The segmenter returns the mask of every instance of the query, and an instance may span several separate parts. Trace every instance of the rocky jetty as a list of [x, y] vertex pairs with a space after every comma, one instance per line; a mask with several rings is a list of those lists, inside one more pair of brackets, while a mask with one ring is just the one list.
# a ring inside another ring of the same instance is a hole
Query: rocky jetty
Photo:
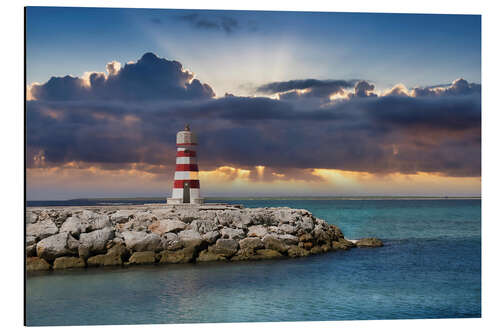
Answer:
[[339, 228], [313, 216], [308, 210], [285, 208], [246, 208], [236, 205], [152, 205], [139, 206], [113, 206], [28, 208], [26, 214], [26, 263], [28, 271], [53, 270], [88, 267], [151, 264], [168, 264], [215, 261], [236, 261], [299, 257], [339, 250], [348, 250], [354, 247], [376, 247], [384, 245], [377, 238], [369, 238], [352, 241], [347, 240]]

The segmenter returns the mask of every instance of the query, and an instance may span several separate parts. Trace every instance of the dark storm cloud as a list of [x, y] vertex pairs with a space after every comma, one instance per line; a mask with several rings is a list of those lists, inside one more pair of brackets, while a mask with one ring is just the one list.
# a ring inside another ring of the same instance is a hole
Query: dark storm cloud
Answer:
[[146, 53], [137, 62], [126, 64], [122, 69], [116, 69], [111, 62], [107, 66], [108, 76], [101, 73], [91, 73], [88, 86], [83, 79], [69, 76], [62, 77], [53, 77], [43, 85], [34, 85], [31, 89], [31, 93], [37, 100], [52, 101], [93, 100], [159, 100], [182, 99], [187, 100], [209, 98], [215, 96], [211, 86], [202, 83], [198, 80], [193, 78], [193, 74], [186, 72], [178, 61], [171, 61], [158, 57], [152, 53]]
[[481, 94], [481, 85], [473, 83], [468, 82], [462, 78], [461, 78], [454, 81], [450, 86], [446, 86], [419, 88], [414, 88], [414, 95], [419, 97], [426, 96], [456, 96], [474, 94]]
[[369, 83], [366, 81], [359, 81], [355, 84], [354, 89], [354, 93], [349, 94], [349, 97], [353, 98], [358, 97], [374, 97], [378, 96], [372, 91], [376, 88], [375, 87], [374, 85]]
[[[60, 165], [74, 161], [107, 167], [125, 167], [131, 163], [143, 163], [153, 172], [163, 173], [175, 160], [175, 134], [188, 122], [199, 137], [200, 168], [207, 170], [226, 165], [251, 169], [257, 164], [281, 173], [293, 170], [316, 168], [328, 168], [379, 173], [398, 172], [406, 173], [435, 172], [456, 176], [479, 176], [481, 168], [481, 112], [480, 85], [456, 81], [438, 95], [420, 96], [397, 94], [367, 98], [350, 98], [322, 105], [291, 100], [279, 100], [228, 95], [218, 99], [197, 96], [190, 99], [182, 98], [145, 99], [140, 96], [126, 101], [114, 101], [103, 98], [83, 98], [71, 79], [58, 81], [57, 100], [44, 99], [27, 102], [27, 139], [28, 167], [38, 167], [42, 155], [46, 165]], [[366, 82], [357, 84], [354, 93], [358, 97], [374, 95], [374, 86]], [[177, 71], [172, 71], [161, 80], [168, 82], [186, 82]], [[120, 82], [127, 87], [127, 79], [137, 82], [146, 82], [149, 78], [137, 78], [133, 75], [121, 77]], [[300, 84], [289, 84], [296, 89], [307, 86], [302, 80]], [[150, 77], [145, 86], [153, 86], [155, 77]], [[107, 86], [95, 84], [104, 91], [112, 91]], [[271, 85], [268, 89], [281, 90], [280, 85]], [[93, 96], [103, 93], [95, 91]]]
[[218, 30], [223, 31], [228, 34], [230, 34], [234, 32], [240, 28], [240, 24], [235, 18], [227, 16], [216, 16], [212, 15], [210, 16], [202, 15], [195, 13], [191, 13], [193, 14], [189, 14], [178, 16], [178, 19], [189, 23], [193, 27], [198, 29], [209, 30]]
[[[294, 100], [300, 98], [310, 97], [323, 98], [328, 98], [330, 95], [339, 93], [343, 94], [345, 88], [350, 88], [354, 86], [355, 81], [337, 80], [326, 80], [307, 79], [303, 80], [295, 80], [274, 82], [259, 86], [256, 90], [257, 92], [269, 94], [279, 93], [280, 100]], [[298, 92], [301, 90], [307, 90], [303, 92]]]

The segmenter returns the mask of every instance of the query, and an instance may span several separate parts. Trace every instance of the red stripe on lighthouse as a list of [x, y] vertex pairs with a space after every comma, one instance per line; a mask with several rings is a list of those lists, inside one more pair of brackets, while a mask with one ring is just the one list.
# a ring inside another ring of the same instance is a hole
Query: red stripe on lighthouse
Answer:
[[184, 150], [186, 151], [177, 151], [177, 157], [196, 157], [196, 151], [188, 150]]
[[197, 143], [177, 143], [178, 146], [184, 146], [197, 145]]
[[177, 164], [176, 167], [176, 171], [198, 171], [198, 167], [197, 164]]
[[183, 188], [184, 184], [184, 183], [188, 182], [190, 186], [188, 187], [193, 188], [200, 188], [200, 185], [199, 180], [175, 180], [174, 183], [174, 188]]

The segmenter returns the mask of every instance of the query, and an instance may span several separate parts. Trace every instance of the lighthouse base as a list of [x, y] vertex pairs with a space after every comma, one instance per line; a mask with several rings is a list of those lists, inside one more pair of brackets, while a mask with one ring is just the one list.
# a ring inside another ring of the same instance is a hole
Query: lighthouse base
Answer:
[[167, 198], [167, 204], [202, 204], [204, 203], [204, 199], [202, 198], [191, 198], [190, 202], [189, 203], [185, 203], [183, 202], [183, 198]]

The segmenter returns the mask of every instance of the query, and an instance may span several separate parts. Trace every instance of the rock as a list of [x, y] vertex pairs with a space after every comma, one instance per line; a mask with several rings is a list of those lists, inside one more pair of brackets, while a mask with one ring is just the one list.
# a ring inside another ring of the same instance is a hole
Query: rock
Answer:
[[301, 248], [296, 245], [291, 245], [288, 249], [288, 256], [293, 258], [296, 257], [302, 257], [310, 255], [310, 252], [306, 250], [303, 248]]
[[109, 256], [115, 256], [120, 257], [123, 262], [127, 260], [130, 255], [130, 252], [123, 243], [116, 243], [108, 250], [106, 254]]
[[264, 226], [260, 225], [256, 225], [254, 226], [250, 226], [248, 229], [247, 237], [258, 237], [262, 238], [268, 234], [268, 229]]
[[196, 248], [200, 246], [202, 244], [203, 240], [200, 234], [197, 232], [193, 230], [186, 230], [179, 232], [178, 236], [184, 247], [191, 247]]
[[225, 257], [229, 257], [233, 255], [237, 252], [238, 248], [239, 245], [237, 241], [232, 239], [222, 239], [222, 238], [217, 240], [216, 244], [213, 246], [209, 247], [209, 250], [214, 253], [221, 255]]
[[162, 235], [166, 233], [175, 233], [181, 231], [185, 229], [187, 225], [179, 220], [174, 220], [171, 219], [167, 220], [161, 220], [153, 222], [148, 228], [150, 230], [154, 233], [159, 234], [157, 235]]
[[243, 230], [239, 229], [229, 228], [225, 227], [221, 230], [221, 234], [223, 238], [225, 238], [237, 240], [243, 239], [245, 236], [245, 234]]
[[252, 215], [251, 217], [248, 213], [244, 213], [238, 217], [240, 218], [235, 221], [233, 221], [233, 225], [237, 228], [242, 229], [246, 229], [252, 222]]
[[219, 227], [216, 220], [206, 220], [196, 219], [191, 222], [191, 229], [202, 234], [208, 233], [211, 232], [218, 231]]
[[163, 219], [171, 219], [175, 217], [177, 217], [176, 212], [176, 210], [171, 208], [165, 209], [161, 208], [163, 209], [153, 209], [151, 212], [153, 216], [158, 217], [156, 218], [160, 220]]
[[37, 219], [38, 219], [38, 215], [32, 212], [27, 211], [26, 214], [26, 222], [27, 224], [36, 223]]
[[177, 250], [182, 248], [183, 244], [177, 234], [173, 233], [165, 233], [161, 239], [160, 244], [160, 248], [164, 250]]
[[111, 222], [115, 224], [118, 223], [124, 223], [129, 221], [130, 217], [132, 217], [134, 213], [134, 211], [132, 210], [119, 210], [110, 216], [111, 220]]
[[380, 239], [371, 237], [372, 238], [363, 238], [359, 240], [355, 243], [355, 246], [360, 248], [369, 247], [379, 247], [383, 246], [383, 243]]
[[312, 218], [308, 216], [303, 216], [302, 219], [297, 220], [295, 223], [296, 226], [306, 232], [310, 232], [312, 231], [314, 227], [314, 223]]
[[266, 249], [269, 249], [277, 251], [282, 253], [286, 253], [288, 249], [288, 247], [283, 240], [281, 240], [275, 237], [270, 235], [266, 235], [263, 239], [263, 242]]
[[297, 245], [299, 241], [297, 237], [293, 235], [289, 234], [278, 234], [276, 237], [280, 240], [281, 240], [287, 245]]
[[213, 252], [208, 250], [209, 249], [204, 249], [206, 250], [201, 251], [196, 259], [197, 262], [203, 262], [220, 261], [224, 261], [228, 259], [224, 256]]
[[80, 256], [85, 258], [92, 254], [101, 253], [105, 252], [107, 241], [114, 238], [114, 230], [110, 228], [104, 228], [106, 229], [97, 230], [87, 233], [82, 233], [80, 236], [78, 250]]
[[339, 241], [333, 241], [331, 246], [333, 250], [348, 250], [353, 247], [355, 247], [355, 244], [349, 241], [344, 239], [345, 238], [341, 238], [337, 240]]
[[73, 268], [82, 268], [86, 266], [85, 262], [83, 258], [71, 257], [58, 257], [60, 258], [56, 258], [53, 265], [53, 269], [55, 270]]
[[67, 255], [72, 253], [67, 246], [67, 242], [69, 233], [65, 232], [50, 236], [44, 239], [37, 243], [36, 251], [38, 257], [42, 258], [50, 262], [51, 261], [58, 257]]
[[28, 246], [32, 245], [36, 245], [36, 237], [32, 236], [26, 236], [26, 245]]
[[279, 231], [285, 234], [288, 234], [295, 235], [297, 231], [297, 227], [293, 226], [289, 224], [281, 224], [283, 225], [279, 225], [278, 228]]
[[34, 244], [26, 246], [26, 256], [29, 257], [35, 257], [36, 255], [36, 244]]
[[299, 238], [299, 241], [302, 242], [310, 242], [314, 240], [312, 239], [314, 239], [312, 235], [308, 233], [304, 233], [306, 234], [302, 234]]
[[319, 246], [315, 246], [310, 249], [311, 254], [318, 254], [323, 252], [322, 248]]
[[45, 271], [50, 269], [50, 264], [45, 260], [41, 258], [37, 257], [29, 257], [27, 258], [26, 259], [26, 268], [27, 272], [40, 271]]
[[280, 252], [270, 249], [261, 249], [256, 251], [256, 255], [253, 257], [256, 259], [271, 259], [282, 258], [283, 256]]
[[202, 235], [202, 239], [206, 241], [209, 245], [212, 244], [214, 244], [221, 235], [220, 232], [216, 231], [211, 231], [204, 234]]
[[59, 230], [54, 222], [50, 219], [46, 219], [35, 223], [31, 223], [26, 226], [26, 235], [35, 237], [36, 239], [40, 240], [55, 234], [58, 233]]
[[287, 224], [292, 222], [296, 220], [295, 216], [293, 216], [292, 211], [289, 209], [279, 209], [273, 214], [275, 219], [281, 224]]
[[239, 245], [242, 250], [250, 251], [253, 252], [254, 250], [264, 248], [264, 244], [260, 238], [256, 237], [248, 237], [239, 241]]
[[127, 248], [135, 252], [146, 251], [155, 251], [160, 248], [160, 238], [157, 234], [153, 233], [147, 233], [144, 231], [126, 231], [122, 233], [124, 238], [125, 244]]
[[60, 232], [68, 232], [72, 235], [76, 237], [79, 237], [80, 233], [85, 232], [86, 232], [89, 227], [89, 223], [88, 220], [83, 220], [76, 216], [70, 216], [62, 225], [60, 229]]
[[194, 259], [195, 252], [196, 252], [194, 247], [187, 247], [189, 248], [184, 248], [180, 250], [174, 251], [166, 250], [161, 252], [161, 256], [159, 262], [162, 263], [169, 263], [173, 264], [182, 263], [188, 263], [193, 261]]
[[87, 263], [88, 266], [118, 266], [123, 264], [121, 257], [117, 255], [107, 254], [101, 254], [88, 258]]
[[142, 252], [137, 252], [133, 253], [129, 260], [130, 264], [153, 264], [155, 261], [155, 253], [152, 251], [144, 251]]
[[298, 246], [303, 248], [307, 250], [311, 250], [312, 246], [313, 248], [313, 243], [311, 242], [299, 242], [299, 245]]

